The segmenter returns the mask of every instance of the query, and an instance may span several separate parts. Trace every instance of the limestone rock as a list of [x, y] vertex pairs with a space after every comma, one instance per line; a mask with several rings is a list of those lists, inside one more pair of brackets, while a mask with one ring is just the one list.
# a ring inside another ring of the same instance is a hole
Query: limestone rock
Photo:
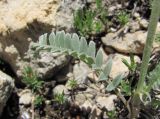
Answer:
[[77, 94], [75, 97], [75, 103], [79, 105], [80, 105], [84, 104], [87, 99], [87, 98], [85, 94]]
[[107, 46], [113, 47], [112, 48], [117, 50], [118, 52], [127, 53], [131, 53], [140, 54], [144, 51], [143, 50], [144, 47], [147, 34], [147, 32], [143, 31], [138, 31], [134, 33], [129, 33], [125, 34], [125, 36], [124, 37], [120, 36], [120, 38], [118, 35], [114, 35], [117, 33], [112, 34], [114, 33], [110, 33], [106, 35], [106, 36], [102, 38], [102, 42]]
[[[104, 37], [102, 37], [102, 41], [106, 47], [112, 48], [119, 52], [124, 53], [142, 54], [143, 52], [143, 51], [145, 44], [147, 36], [147, 31], [144, 31], [140, 30], [132, 33], [127, 33], [122, 36], [123, 35], [118, 34], [118, 30], [116, 33], [109, 33]], [[159, 44], [155, 42], [153, 44], [153, 49], [159, 47], [160, 45], [160, 44]], [[156, 33], [159, 33], [160, 31], [160, 23], [158, 23]], [[106, 50], [108, 49], [106, 48], [105, 48]], [[138, 29], [137, 27], [136, 29]]]
[[82, 110], [85, 110], [86, 112], [90, 112], [89, 117], [89, 119], [101, 119], [102, 110], [100, 110], [94, 103], [93, 105], [93, 101], [91, 104], [91, 101], [87, 100], [86, 100], [84, 104], [81, 106]]
[[85, 103], [80, 106], [82, 108], [89, 109], [87, 108], [92, 108], [92, 104], [91, 101], [87, 100], [84, 102]]
[[102, 110], [101, 110], [95, 105], [93, 105], [92, 110], [90, 114], [89, 119], [101, 119], [102, 114]]
[[114, 102], [115, 99], [116, 101], [117, 97], [116, 95], [111, 95], [107, 97], [97, 97], [96, 101], [98, 106], [102, 109], [103, 108], [108, 109], [106, 110], [111, 111], [115, 109]]
[[73, 74], [76, 81], [77, 79], [77, 83], [80, 84], [87, 83], [88, 81], [87, 77], [90, 72], [91, 72], [91, 70], [88, 66], [88, 65], [83, 62], [78, 63], [80, 64], [75, 64], [73, 68]]
[[62, 68], [66, 65], [67, 65], [70, 59], [70, 57], [65, 55], [61, 53], [54, 53], [44, 52], [40, 52], [38, 58], [33, 58], [33, 56], [31, 56], [27, 59], [30, 63], [23, 64], [19, 64], [21, 65], [21, 70], [18, 71], [18, 74], [21, 75], [22, 75], [22, 72], [24, 65], [28, 65], [32, 67], [37, 73], [38, 77], [45, 79], [49, 79], [50, 78]]
[[143, 28], [147, 29], [148, 27], [149, 22], [145, 19], [141, 19], [143, 20], [140, 20], [140, 26]]
[[32, 95], [31, 90], [27, 89], [25, 90], [23, 90], [23, 91], [19, 93], [19, 98], [20, 96], [19, 100], [19, 104], [21, 104], [26, 105], [26, 106], [31, 104], [33, 97], [33, 93]]
[[0, 72], [0, 116], [1, 116], [4, 106], [5, 108], [6, 103], [10, 96], [13, 90], [14, 86], [14, 80], [9, 76], [1, 71]]
[[140, 28], [140, 26], [138, 22], [137, 21], [133, 21], [128, 25], [130, 25], [129, 28], [130, 28], [130, 32], [133, 32], [131, 33], [138, 31]]
[[53, 91], [53, 94], [62, 94], [64, 91], [64, 94], [67, 94], [68, 92], [67, 88], [63, 85], [58, 85], [53, 89], [52, 93]]
[[[110, 75], [111, 78], [114, 78], [118, 75], [124, 73], [122, 74], [126, 75], [130, 72], [129, 71], [126, 65], [124, 65], [123, 61], [122, 63], [122, 58], [125, 59], [130, 63], [130, 57], [125, 55], [122, 55], [117, 53], [111, 58], [113, 59], [113, 63]], [[135, 58], [135, 62], [140, 62], [140, 58], [137, 56], [133, 57]]]

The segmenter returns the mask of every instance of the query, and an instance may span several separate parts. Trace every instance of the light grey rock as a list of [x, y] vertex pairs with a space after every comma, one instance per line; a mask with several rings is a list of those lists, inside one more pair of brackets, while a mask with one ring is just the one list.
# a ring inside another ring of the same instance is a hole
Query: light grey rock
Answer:
[[75, 97], [75, 103], [79, 105], [80, 105], [84, 104], [87, 99], [87, 96], [84, 94], [77, 94]]
[[32, 90], [27, 89], [23, 90], [23, 91], [19, 93], [19, 98], [20, 96], [19, 100], [19, 104], [25, 105], [26, 106], [31, 104], [34, 96], [33, 95], [31, 91]]
[[64, 94], [68, 94], [68, 92], [67, 88], [63, 85], [58, 85], [53, 89], [52, 93], [53, 91], [53, 94], [62, 94], [64, 91]]
[[98, 96], [96, 99], [96, 103], [98, 106], [99, 107], [102, 109], [103, 108], [108, 109], [106, 110], [111, 111], [115, 109], [114, 102], [115, 99], [116, 101], [117, 97], [116, 95], [110, 95], [107, 97], [102, 97]]
[[125, 53], [129, 53], [142, 54], [146, 39], [147, 33], [146, 31], [138, 31], [134, 33], [128, 33], [124, 35], [126, 36], [121, 37], [123, 36], [118, 36], [118, 33], [116, 36], [116, 33], [110, 33], [106, 35], [106, 36], [102, 38], [102, 42], [107, 46], [111, 47], [119, 52]]
[[149, 22], [145, 19], [141, 19], [140, 22], [140, 26], [143, 28], [147, 29], [148, 27]]
[[95, 105], [93, 105], [92, 110], [89, 116], [89, 119], [101, 119], [102, 114], [102, 110], [100, 109]]
[[91, 70], [88, 66], [88, 65], [83, 62], [81, 62], [79, 63], [74, 65], [73, 70], [73, 74], [76, 81], [77, 79], [77, 83], [80, 84], [85, 84], [83, 83], [87, 84], [88, 82], [87, 75], [88, 77], [88, 75], [91, 71]]
[[136, 18], [139, 19], [140, 18], [140, 14], [136, 12], [132, 15]]
[[[40, 56], [37, 58], [33, 58], [32, 54], [29, 59], [30, 63], [28, 65], [32, 67], [34, 71], [35, 70], [37, 73], [38, 77], [42, 78], [43, 79], [48, 79], [52, 77], [54, 77], [52, 76], [65, 66], [67, 65], [70, 59], [70, 57], [60, 53], [54, 53], [44, 52], [40, 52]], [[22, 70], [21, 68], [21, 72], [18, 73], [22, 75], [23, 68]]]
[[87, 111], [91, 111], [89, 115], [89, 119], [101, 119], [102, 111], [102, 110], [97, 107], [95, 103], [94, 105], [94, 102], [91, 100], [87, 100], [84, 102], [85, 103], [81, 105], [80, 108]]
[[133, 33], [139, 30], [140, 30], [140, 26], [138, 22], [139, 21], [133, 21], [129, 24], [130, 32], [132, 32]]
[[31, 117], [31, 116], [28, 112], [24, 111], [23, 111], [19, 118], [24, 119], [30, 119]]
[[10, 96], [14, 88], [14, 81], [10, 76], [6, 74], [1, 71], [0, 72], [0, 117], [3, 111], [4, 106], [5, 108], [6, 103]]
[[[142, 54], [143, 52], [144, 47], [146, 42], [147, 35], [147, 31], [145, 31], [139, 30], [141, 31], [137, 31], [133, 33], [127, 33], [123, 36], [118, 35], [118, 32], [114, 33], [109, 33], [104, 37], [102, 37], [102, 41], [106, 47], [110, 47], [118, 51], [119, 52], [127, 54], [129, 53], [138, 54]], [[159, 46], [160, 44], [159, 44], [155, 42], [153, 44], [153, 49]], [[158, 28], [160, 27], [157, 27], [157, 34], [158, 32]]]
[[88, 108], [92, 109], [93, 105], [91, 102], [92, 101], [87, 100], [79, 107], [87, 109]]
[[[112, 67], [110, 74], [111, 79], [112, 78], [116, 78], [115, 77], [120, 74], [128, 75], [129, 71], [129, 70], [126, 65], [122, 62], [122, 58], [123, 59], [127, 60], [128, 63], [130, 63], [130, 57], [128, 56], [116, 53], [115, 53], [113, 57], [112, 58], [113, 62]], [[137, 56], [134, 57], [135, 61], [136, 62], [140, 63], [140, 58]]]
[[111, 16], [117, 8], [115, 7], [117, 6], [112, 6], [108, 8], [108, 12]]

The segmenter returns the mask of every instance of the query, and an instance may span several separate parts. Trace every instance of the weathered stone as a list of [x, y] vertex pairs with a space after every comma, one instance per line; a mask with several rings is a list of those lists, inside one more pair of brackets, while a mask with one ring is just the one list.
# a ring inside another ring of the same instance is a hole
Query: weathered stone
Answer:
[[102, 110], [101, 110], [95, 105], [93, 105], [92, 110], [90, 114], [89, 119], [101, 119], [102, 114]]
[[83, 104], [79, 107], [87, 109], [88, 108], [92, 108], [92, 105], [90, 101], [88, 100], [87, 100], [83, 103], [85, 104]]
[[110, 95], [107, 97], [97, 97], [96, 100], [97, 104], [101, 109], [104, 108], [108, 110], [109, 111], [111, 111], [115, 109], [114, 102], [115, 99], [116, 101], [117, 97], [116, 95]]
[[0, 116], [1, 116], [4, 106], [5, 108], [6, 103], [10, 96], [13, 90], [14, 86], [14, 80], [9, 76], [1, 71], [0, 72]]
[[137, 12], [136, 12], [132, 15], [136, 18], [139, 19], [140, 18], [140, 14]]
[[25, 64], [26, 66], [28, 65], [32, 67], [37, 73], [38, 77], [45, 79], [49, 79], [50, 78], [62, 68], [67, 65], [70, 59], [70, 57], [60, 53], [54, 53], [44, 52], [40, 52], [40, 54], [38, 58], [33, 58], [33, 57], [32, 55], [29, 59], [28, 57], [28, 61], [30, 61], [30, 63], [26, 63], [20, 64], [21, 66], [21, 70], [18, 71], [18, 74], [21, 75], [22, 75], [22, 72]]
[[[107, 47], [112, 48], [118, 51], [119, 52], [123, 53], [127, 53], [142, 54], [143, 52], [144, 47], [146, 42], [147, 35], [147, 31], [140, 30], [138, 31], [131, 33], [127, 33], [123, 35], [119, 34], [119, 31], [118, 31], [115, 33], [109, 33], [105, 35], [107, 36], [103, 37], [102, 36], [102, 41], [106, 46]], [[155, 42], [153, 44], [153, 49], [159, 47], [160, 45]], [[156, 33], [160, 33], [160, 23], [158, 23]], [[138, 30], [138, 25], [137, 28], [135, 30], [137, 29]], [[147, 22], [146, 24], [149, 22], [145, 21]], [[107, 50], [107, 48], [104, 49]]]
[[130, 32], [134, 33], [132, 32], [134, 32], [138, 31], [140, 28], [140, 26], [138, 22], [137, 21], [133, 21], [129, 24]]
[[87, 99], [88, 98], [84, 95], [86, 94], [77, 94], [75, 97], [75, 103], [79, 105], [85, 104], [84, 103]]
[[22, 104], [26, 106], [31, 104], [33, 99], [33, 95], [31, 91], [32, 90], [27, 89], [25, 90], [23, 90], [23, 91], [19, 93], [19, 98], [20, 96], [19, 100], [19, 104]]
[[54, 91], [52, 91], [54, 95], [57, 94], [62, 94], [64, 91], [64, 94], [67, 94], [68, 92], [67, 88], [63, 85], [58, 85], [52, 90]]
[[[130, 57], [125, 55], [122, 55], [117, 53], [115, 54], [114, 55], [112, 59], [113, 59], [113, 63], [110, 75], [111, 78], [115, 78], [117, 75], [122, 74], [127, 75], [129, 73], [129, 69], [127, 67], [122, 61], [122, 59], [128, 60], [127, 61], [129, 64], [130, 62]], [[140, 62], [140, 58], [137, 56], [134, 57], [135, 61], [136, 62]]]
[[140, 20], [140, 26], [143, 28], [147, 29], [148, 27], [149, 22], [145, 19], [141, 19], [143, 20]]
[[80, 64], [75, 64], [73, 68], [73, 74], [76, 81], [77, 79], [77, 83], [80, 84], [87, 83], [88, 81], [87, 77], [90, 72], [91, 72], [91, 70], [88, 66], [88, 65], [83, 62], [78, 63]]
[[145, 43], [147, 32], [143, 31], [138, 31], [134, 33], [127, 33], [124, 37], [115, 35], [117, 33], [112, 34], [114, 33], [110, 33], [106, 35], [106, 36], [102, 38], [102, 42], [107, 46], [109, 46], [115, 49], [119, 52], [126, 53], [131, 53], [140, 54], [144, 51], [143, 50]]

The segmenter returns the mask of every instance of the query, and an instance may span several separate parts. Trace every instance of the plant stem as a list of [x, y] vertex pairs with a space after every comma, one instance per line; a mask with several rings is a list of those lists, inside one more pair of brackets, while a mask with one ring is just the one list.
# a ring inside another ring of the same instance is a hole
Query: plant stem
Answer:
[[150, 21], [148, 31], [147, 37], [146, 44], [144, 48], [142, 62], [140, 73], [140, 77], [137, 87], [137, 92], [141, 91], [143, 88], [143, 86], [147, 72], [149, 60], [150, 58], [152, 46], [154, 39], [155, 34], [158, 21], [160, 13], [160, 0], [154, 0], [153, 7], [152, 9]]
[[139, 94], [142, 92], [145, 81], [146, 76], [148, 68], [148, 65], [151, 53], [152, 47], [152, 46], [154, 39], [155, 34], [157, 25], [159, 19], [160, 11], [160, 0], [154, 0], [153, 3], [151, 15], [149, 24], [147, 37], [146, 44], [144, 48], [143, 54], [142, 63], [140, 71], [140, 78], [137, 85], [137, 88], [134, 93], [133, 96], [131, 104], [132, 106], [132, 114], [131, 118], [133, 119], [137, 117], [139, 113], [141, 101], [140, 102]]

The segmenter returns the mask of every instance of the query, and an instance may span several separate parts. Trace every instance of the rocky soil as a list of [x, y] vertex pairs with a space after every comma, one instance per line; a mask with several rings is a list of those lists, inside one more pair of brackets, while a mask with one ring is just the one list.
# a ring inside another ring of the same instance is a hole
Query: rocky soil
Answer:
[[[123, 119], [127, 118], [128, 112], [119, 98], [114, 92], [106, 92], [104, 84], [100, 82], [96, 83], [98, 79], [95, 78], [91, 73], [91, 69], [83, 62], [66, 55], [59, 53], [55, 53], [41, 52], [39, 57], [36, 59], [31, 53], [30, 44], [33, 42], [37, 42], [40, 35], [45, 33], [49, 33], [52, 31], [64, 30], [70, 33], [78, 32], [74, 27], [73, 12], [84, 7], [89, 6], [94, 9], [95, 4], [95, 0], [18, 0], [0, 0], [0, 113], [1, 119], [78, 119], [111, 119], [110, 113], [114, 118]], [[108, 10], [108, 16], [112, 23], [107, 29], [96, 35], [91, 34], [87, 40], [94, 40], [97, 44], [97, 49], [100, 48], [103, 50], [104, 62], [106, 62], [111, 56], [113, 60], [113, 64], [110, 76], [111, 79], [115, 77], [120, 73], [124, 73], [126, 77], [129, 75], [129, 70], [122, 61], [123, 58], [130, 62], [130, 54], [134, 54], [135, 61], [139, 64], [141, 63], [142, 55], [147, 33], [150, 11], [148, 0], [141, 0], [138, 2], [131, 0], [124, 2], [112, 0], [102, 0]], [[40, 96], [44, 97], [41, 105], [36, 107], [33, 100], [37, 97], [34, 92], [22, 82], [24, 67], [29, 66], [37, 73], [38, 78], [42, 79], [44, 82], [42, 86], [38, 92]], [[127, 25], [122, 26], [118, 24], [114, 25], [116, 23], [115, 12], [123, 9], [132, 14]], [[160, 43], [154, 42], [151, 62], [154, 66], [160, 59], [159, 50], [160, 52]], [[60, 105], [55, 99], [55, 94], [60, 94], [64, 93], [65, 103]], [[79, 84], [73, 89], [68, 84], [73, 78]], [[156, 119], [160, 118], [159, 114], [148, 110], [154, 115]], [[157, 34], [160, 33], [160, 21], [157, 28]]]

